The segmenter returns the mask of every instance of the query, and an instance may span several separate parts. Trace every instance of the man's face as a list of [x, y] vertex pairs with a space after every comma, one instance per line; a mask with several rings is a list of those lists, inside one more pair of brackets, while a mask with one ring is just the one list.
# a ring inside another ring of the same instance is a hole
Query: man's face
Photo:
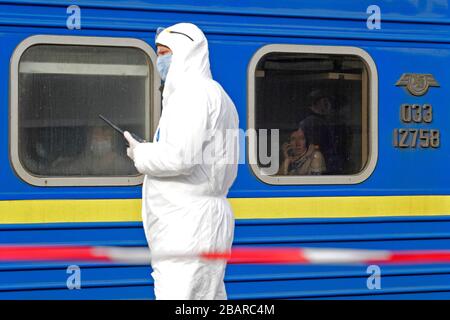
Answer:
[[312, 110], [320, 114], [327, 115], [329, 115], [332, 111], [332, 106], [329, 98], [325, 97], [322, 97], [314, 102], [312, 106]]
[[159, 45], [158, 43], [157, 48], [157, 55], [160, 56], [168, 54], [171, 54], [172, 53], [171, 49], [163, 45]]

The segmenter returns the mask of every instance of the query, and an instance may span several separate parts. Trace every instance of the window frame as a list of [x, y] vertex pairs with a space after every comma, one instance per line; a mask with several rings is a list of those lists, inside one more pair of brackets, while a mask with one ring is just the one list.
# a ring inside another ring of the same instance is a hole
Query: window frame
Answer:
[[[149, 95], [145, 112], [147, 115], [145, 121], [146, 131], [150, 133], [148, 138], [151, 140], [156, 129], [159, 121], [161, 109], [161, 94], [159, 90], [159, 86], [160, 78], [156, 66], [156, 61], [157, 57], [155, 52], [149, 44], [142, 40], [134, 38], [79, 36], [33, 35], [27, 38], [18, 44], [11, 57], [10, 64], [10, 95], [9, 110], [10, 118], [9, 123], [10, 127], [9, 148], [10, 161], [14, 170], [19, 177], [27, 183], [36, 186], [133, 186], [142, 184], [144, 177], [141, 173], [134, 176], [115, 176], [111, 177], [99, 176], [72, 177], [68, 176], [39, 176], [31, 174], [21, 163], [19, 157], [19, 147], [18, 142], [19, 124], [18, 117], [19, 107], [18, 103], [19, 81], [19, 66], [21, 58], [25, 51], [29, 48], [36, 45], [62, 45], [99, 46], [133, 48], [139, 49], [146, 54], [150, 61], [150, 73], [148, 79], [148, 91]], [[151, 96], [153, 92], [153, 99]]]
[[[363, 170], [356, 174], [350, 175], [280, 176], [272, 176], [263, 174], [261, 169], [257, 163], [250, 163], [249, 159], [257, 159], [257, 139], [247, 139], [247, 158], [252, 172], [258, 179], [267, 184], [274, 185], [303, 185], [358, 184], [368, 179], [375, 169], [378, 157], [378, 74], [376, 65], [370, 54], [361, 48], [350, 46], [334, 46], [312, 45], [282, 44], [270, 44], [262, 47], [256, 51], [249, 63], [247, 73], [247, 90], [248, 94], [247, 109], [247, 128], [250, 130], [255, 130], [256, 118], [255, 114], [256, 108], [255, 102], [256, 98], [255, 86], [256, 68], [261, 59], [266, 55], [272, 53], [296, 53], [340, 55], [350, 55], [359, 57], [366, 66], [367, 74], [367, 91], [363, 88], [362, 97], [366, 96], [367, 104], [366, 110], [368, 119], [367, 124], [368, 128], [367, 133], [367, 161]], [[363, 153], [365, 147], [363, 143]], [[364, 135], [364, 129], [361, 134]]]

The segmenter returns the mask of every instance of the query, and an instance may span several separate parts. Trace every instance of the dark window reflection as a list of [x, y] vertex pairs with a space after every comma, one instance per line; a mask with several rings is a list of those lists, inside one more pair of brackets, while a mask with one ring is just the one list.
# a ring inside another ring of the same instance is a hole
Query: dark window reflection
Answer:
[[103, 114], [121, 126], [141, 136], [148, 136], [145, 120], [148, 116], [149, 96], [149, 62], [145, 53], [138, 49], [130, 48], [79, 46], [39, 45], [29, 48], [22, 56], [19, 69], [19, 150], [20, 160], [24, 168], [34, 175], [41, 176], [128, 176], [137, 174], [132, 161], [127, 157], [124, 139], [98, 118], [98, 114]]
[[[280, 167], [289, 156], [285, 170], [280, 169], [278, 174], [291, 175], [319, 174], [324, 175], [345, 175], [356, 174], [362, 171], [367, 162], [368, 152], [367, 85], [367, 73], [365, 65], [359, 57], [353, 56], [295, 53], [272, 53], [263, 57], [258, 64], [255, 76], [256, 90], [256, 129], [280, 129]], [[301, 139], [295, 138], [301, 135]]]

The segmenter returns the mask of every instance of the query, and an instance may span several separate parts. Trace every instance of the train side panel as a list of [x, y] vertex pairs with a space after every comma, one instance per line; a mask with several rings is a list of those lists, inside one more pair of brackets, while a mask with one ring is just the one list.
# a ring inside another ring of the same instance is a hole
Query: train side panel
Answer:
[[[248, 117], [248, 66], [258, 49], [270, 44], [309, 46], [355, 47], [364, 50], [376, 63], [378, 94], [376, 138], [377, 158], [373, 173], [359, 184], [305, 185], [269, 185], [259, 180], [247, 164], [240, 164], [238, 178], [228, 194], [237, 218], [234, 246], [289, 246], [403, 250], [412, 249], [450, 249], [450, 190], [448, 185], [449, 127], [450, 112], [448, 107], [450, 55], [450, 18], [439, 4], [413, 6], [409, 4], [395, 5], [387, 1], [380, 4], [383, 13], [381, 30], [369, 30], [366, 26], [368, 1], [360, 1], [358, 5], [345, 3], [337, 10], [331, 1], [302, 4], [295, 1], [281, 1], [276, 8], [258, 1], [230, 6], [220, 0], [213, 6], [200, 6], [194, 3], [175, 2], [169, 7], [161, 3], [144, 1], [131, 5], [98, 1], [78, 1], [82, 14], [81, 30], [66, 29], [67, 3], [62, 1], [42, 2], [0, 1], [0, 210], [0, 244], [74, 244], [106, 246], [147, 246], [140, 220], [140, 186], [42, 187], [30, 185], [18, 177], [10, 161], [10, 62], [16, 48], [26, 38], [39, 34], [50, 35], [131, 38], [143, 40], [154, 48], [154, 35], [157, 27], [187, 21], [199, 24], [209, 39], [212, 73], [233, 99], [239, 112], [241, 128], [246, 129]], [[372, 273], [364, 266], [230, 265], [227, 270], [226, 285], [230, 299], [261, 298], [305, 299], [397, 298], [430, 299], [450, 297], [450, 264], [441, 265], [381, 266], [381, 287], [370, 289], [368, 282]], [[0, 299], [154, 299], [150, 267], [119, 264], [74, 263], [0, 263]], [[440, 130], [440, 144], [438, 148], [396, 148], [393, 144], [393, 131], [402, 128]], [[396, 84], [404, 73], [432, 74], [440, 87], [431, 87], [426, 95], [415, 97]], [[401, 104], [433, 105], [433, 121], [428, 124], [405, 124], [400, 119]], [[81, 271], [81, 289], [69, 290], [70, 265], [78, 265]]]

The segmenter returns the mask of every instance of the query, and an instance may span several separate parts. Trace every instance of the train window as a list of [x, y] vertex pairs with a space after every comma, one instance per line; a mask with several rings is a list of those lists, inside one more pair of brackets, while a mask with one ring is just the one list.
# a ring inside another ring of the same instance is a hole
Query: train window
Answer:
[[35, 185], [135, 185], [142, 182], [142, 177], [136, 170], [132, 162], [126, 155], [125, 141], [119, 134], [106, 125], [97, 115], [102, 114], [123, 127], [149, 140], [158, 116], [158, 100], [155, 96], [158, 92], [155, 84], [154, 65], [155, 55], [152, 49], [142, 41], [135, 39], [36, 36], [27, 39], [18, 46], [12, 60], [11, 71], [11, 156], [14, 169], [26, 181]]
[[269, 184], [347, 184], [358, 183], [368, 178], [375, 166], [377, 155], [377, 74], [374, 62], [366, 52], [358, 48], [291, 45], [271, 45], [260, 48], [251, 61], [248, 75], [249, 91], [249, 110], [248, 127], [255, 131], [255, 139], [249, 139], [249, 156], [251, 168], [258, 178]]

